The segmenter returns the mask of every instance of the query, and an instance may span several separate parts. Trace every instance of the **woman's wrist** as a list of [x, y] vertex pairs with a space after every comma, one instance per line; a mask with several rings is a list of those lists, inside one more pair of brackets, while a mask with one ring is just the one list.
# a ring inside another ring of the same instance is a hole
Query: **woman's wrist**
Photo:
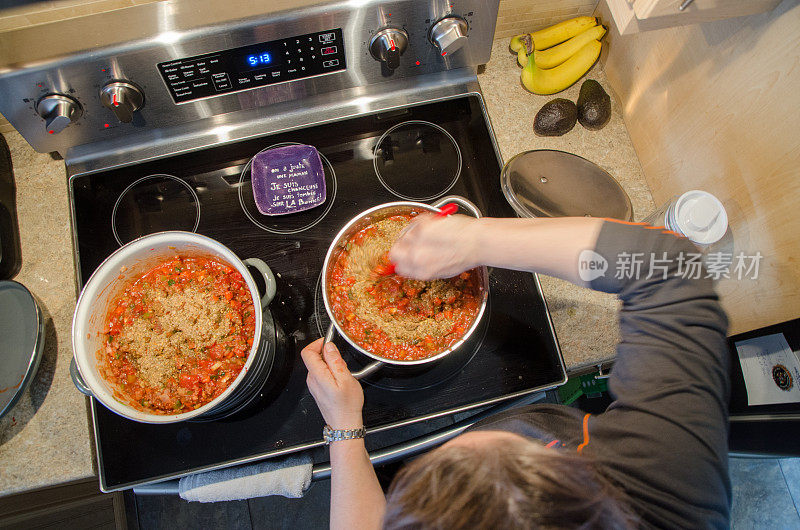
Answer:
[[[329, 443], [329, 453], [332, 464], [337, 464], [342, 460], [350, 460], [356, 454], [360, 459], [362, 455], [366, 455], [366, 460], [369, 461], [369, 457], [367, 452], [364, 438], [355, 438], [353, 439], [339, 440]], [[340, 469], [338, 465], [335, 465], [334, 470]]]
[[488, 264], [488, 258], [485, 251], [490, 242], [491, 236], [491, 218], [479, 218], [474, 221], [471, 235], [472, 237], [470, 253], [470, 269], [482, 265]]

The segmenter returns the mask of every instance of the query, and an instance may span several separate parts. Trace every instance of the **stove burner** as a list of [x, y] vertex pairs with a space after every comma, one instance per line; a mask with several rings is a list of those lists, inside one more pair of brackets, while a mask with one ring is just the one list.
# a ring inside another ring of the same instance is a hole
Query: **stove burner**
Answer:
[[[488, 329], [488, 316], [491, 308], [488, 304], [483, 319], [470, 338], [459, 348], [439, 360], [426, 364], [419, 365], [401, 366], [386, 364], [372, 374], [365, 377], [360, 381], [380, 389], [403, 391], [418, 391], [438, 385], [459, 373], [474, 357], [480, 348]], [[359, 352], [337, 333], [334, 341], [351, 370], [359, 370], [374, 360]], [[315, 313], [317, 330], [322, 337], [331, 322], [324, 305], [321, 289], [321, 274], [317, 282], [315, 293]]]
[[[252, 157], [241, 171], [238, 188], [239, 202], [245, 214], [258, 227], [269, 232], [282, 235], [292, 235], [310, 229], [322, 220], [330, 211], [335, 201], [337, 189], [337, 180], [332, 164], [321, 152], [320, 157], [325, 165], [326, 201], [324, 207], [319, 206], [305, 211], [279, 216], [267, 216], [258, 211], [252, 191], [251, 176]], [[296, 142], [281, 142], [262, 149], [259, 153], [275, 148], [291, 145], [302, 145]]]
[[197, 194], [189, 183], [174, 176], [166, 174], [153, 174], [138, 179], [125, 188], [114, 204], [111, 218], [113, 234], [119, 245], [123, 245], [139, 237], [164, 230], [182, 230], [196, 232], [200, 218], [200, 202]]
[[403, 199], [419, 201], [429, 201], [445, 194], [454, 186], [461, 172], [462, 160], [460, 149], [451, 134], [436, 124], [420, 120], [411, 120], [393, 126], [382, 135], [375, 146], [373, 160], [376, 175], [385, 188], [393, 194]]

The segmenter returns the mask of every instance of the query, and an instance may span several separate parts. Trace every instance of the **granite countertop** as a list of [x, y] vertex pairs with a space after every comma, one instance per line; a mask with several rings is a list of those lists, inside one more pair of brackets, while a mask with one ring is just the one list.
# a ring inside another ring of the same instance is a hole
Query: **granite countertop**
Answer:
[[94, 460], [86, 398], [76, 390], [68, 373], [72, 354], [71, 339], [71, 321], [76, 301], [76, 291], [66, 173], [63, 161], [53, 160], [49, 155], [35, 152], [17, 132], [3, 134], [10, 148], [17, 191], [17, 207], [21, 241], [22, 268], [14, 280], [26, 286], [34, 295], [43, 313], [46, 332], [44, 353], [37, 375], [12, 411], [0, 420], [0, 495], [86, 478], [94, 474], [93, 466]]
[[[582, 79], [565, 91], [552, 96], [542, 96], [529, 93], [520, 83], [521, 68], [517, 66], [516, 55], [510, 53], [508, 46], [509, 39], [494, 40], [491, 58], [478, 78], [503, 161], [527, 150], [550, 149], [566, 151], [583, 157], [597, 164], [611, 174], [621, 185], [631, 199], [635, 220], [640, 220], [655, 209], [653, 200], [623, 120], [620, 106], [608, 84], [599, 62], [583, 78], [597, 80], [612, 97], [612, 116], [610, 121], [601, 131], [589, 131], [578, 124], [568, 133], [559, 137], [537, 137], [533, 131], [534, 116], [545, 103], [556, 97], [577, 101]], [[620, 338], [617, 320], [618, 303], [614, 296], [575, 286], [565, 281], [545, 276], [539, 277], [567, 368], [571, 371], [611, 360], [615, 354], [615, 347]]]
[[[63, 162], [33, 151], [17, 132], [4, 134], [11, 150], [17, 189], [17, 203], [22, 249], [22, 269], [14, 279], [29, 288], [37, 298], [46, 320], [46, 348], [37, 376], [14, 410], [0, 421], [0, 496], [35, 488], [85, 478], [94, 474], [94, 457], [86, 399], [74, 387], [68, 373], [71, 356], [71, 321], [76, 295], [66, 175]], [[623, 121], [618, 103], [612, 98], [612, 119], [602, 131], [587, 131], [579, 125], [562, 137], [540, 138], [533, 134], [533, 118], [540, 107], [553, 97], [531, 95], [520, 84], [516, 57], [508, 52], [506, 39], [495, 41], [490, 62], [478, 77], [502, 156], [506, 161], [519, 152], [534, 149], [557, 149], [577, 154], [600, 165], [616, 178], [631, 197], [636, 219], [640, 219], [653, 209], [652, 199]], [[616, 320], [617, 304], [613, 296], [593, 292], [543, 275], [541, 282], [568, 369], [574, 370], [612, 359], [618, 336]], [[597, 65], [587, 74], [610, 90], [601, 67]], [[558, 96], [577, 100], [580, 82]]]

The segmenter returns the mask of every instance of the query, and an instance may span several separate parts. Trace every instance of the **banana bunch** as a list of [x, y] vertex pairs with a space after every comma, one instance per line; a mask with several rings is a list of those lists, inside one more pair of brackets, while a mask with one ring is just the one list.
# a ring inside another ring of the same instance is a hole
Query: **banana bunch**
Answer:
[[510, 49], [517, 54], [518, 64], [523, 67], [521, 78], [523, 86], [531, 92], [538, 94], [553, 94], [568, 88], [584, 75], [596, 61], [602, 48], [600, 41], [606, 32], [606, 28], [599, 24], [595, 17], [582, 16], [571, 19], [530, 34], [517, 35], [511, 39]]

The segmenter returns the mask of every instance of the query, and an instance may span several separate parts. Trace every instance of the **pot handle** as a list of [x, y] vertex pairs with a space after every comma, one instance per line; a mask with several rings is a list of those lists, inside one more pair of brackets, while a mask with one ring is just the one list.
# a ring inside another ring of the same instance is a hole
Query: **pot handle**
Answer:
[[[376, 361], [369, 364], [360, 370], [354, 372], [350, 372], [353, 377], [357, 380], [361, 379], [373, 373], [386, 364], [380, 361]], [[322, 345], [323, 351], [326, 344], [333, 341], [336, 333], [336, 329], [333, 323], [331, 323], [324, 337]]]
[[90, 397], [93, 397], [91, 390], [86, 384], [78, 370], [76, 362], [73, 356], [70, 363], [70, 374], [73, 382], [76, 388], [83, 394]]
[[254, 267], [261, 273], [265, 283], [265, 293], [260, 301], [262, 310], [266, 309], [275, 296], [277, 290], [275, 277], [269, 266], [262, 260], [258, 258], [249, 258], [242, 261], [244, 264]]
[[471, 213], [474, 218], [479, 218], [483, 217], [477, 206], [466, 198], [456, 195], [450, 195], [452, 196], [447, 196], [439, 200], [431, 206], [438, 208], [440, 208], [448, 203], [455, 203], [462, 207]]

